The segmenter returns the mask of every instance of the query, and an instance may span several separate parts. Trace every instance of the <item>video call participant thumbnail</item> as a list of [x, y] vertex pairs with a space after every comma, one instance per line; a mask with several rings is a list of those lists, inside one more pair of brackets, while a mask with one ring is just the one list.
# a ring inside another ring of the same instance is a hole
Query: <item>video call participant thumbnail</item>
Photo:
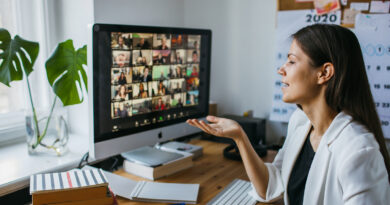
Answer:
[[145, 99], [136, 99], [132, 101], [132, 114], [135, 115], [141, 114], [150, 113], [152, 109], [152, 100], [149, 98]]
[[145, 83], [136, 83], [138, 84], [133, 84], [133, 98], [147, 98], [149, 97], [147, 89], [147, 84]]
[[190, 49], [199, 49], [200, 47], [201, 36], [199, 35], [189, 35], [188, 38], [187, 48]]
[[165, 80], [169, 78], [168, 75], [169, 71], [171, 66], [167, 65], [159, 65], [157, 66], [153, 66], [152, 73], [152, 79], [155, 80]]
[[132, 114], [130, 102], [114, 102], [116, 103], [112, 103], [112, 110], [113, 108], [112, 114], [112, 118], [123, 118], [131, 116]]
[[133, 33], [133, 49], [151, 49], [152, 47], [153, 38], [153, 34], [135, 33]]
[[187, 62], [195, 63], [199, 63], [199, 57], [200, 51], [198, 50], [187, 50]]
[[185, 48], [187, 47], [187, 40], [188, 36], [184, 34], [172, 34], [171, 45], [172, 49]]
[[187, 59], [186, 58], [186, 50], [182, 49], [177, 49], [179, 50], [172, 50], [171, 53], [171, 63], [174, 64], [185, 64]]
[[152, 65], [152, 50], [133, 50], [132, 53], [133, 58], [132, 63], [132, 64], [137, 66], [144, 65]]
[[123, 84], [127, 84], [132, 82], [132, 72], [130, 67], [126, 67], [122, 68], [112, 68], [111, 71], [111, 83], [112, 85]]
[[170, 54], [171, 50], [153, 50], [153, 64], [156, 65], [163, 65], [170, 64]]
[[154, 34], [153, 41], [153, 48], [159, 50], [169, 50], [170, 48], [171, 43], [170, 38], [170, 34]]
[[125, 34], [119, 33], [112, 33], [112, 49], [128, 50], [131, 49], [131, 43], [132, 39], [131, 38], [131, 34], [129, 33], [123, 33]]
[[114, 50], [113, 52], [112, 50], [113, 58], [113, 65], [116, 67], [122, 67], [129, 66], [130, 61], [131, 53], [130, 51], [126, 51]]

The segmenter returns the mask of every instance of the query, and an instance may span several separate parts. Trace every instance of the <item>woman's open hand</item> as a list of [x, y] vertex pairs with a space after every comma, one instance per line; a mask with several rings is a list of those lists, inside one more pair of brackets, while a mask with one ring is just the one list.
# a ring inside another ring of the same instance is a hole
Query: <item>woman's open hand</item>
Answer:
[[216, 117], [214, 116], [207, 116], [206, 120], [210, 122], [210, 124], [209, 124], [203, 121], [199, 121], [196, 119], [188, 119], [186, 122], [191, 125], [197, 127], [201, 129], [205, 132], [212, 135], [231, 138], [235, 140], [240, 139], [243, 133], [243, 131], [240, 125], [235, 121], [229, 119]]

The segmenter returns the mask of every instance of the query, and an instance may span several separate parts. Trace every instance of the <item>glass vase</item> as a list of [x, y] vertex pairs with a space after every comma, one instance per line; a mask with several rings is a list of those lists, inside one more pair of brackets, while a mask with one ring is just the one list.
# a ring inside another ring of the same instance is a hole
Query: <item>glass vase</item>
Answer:
[[54, 109], [50, 117], [50, 110], [42, 112], [36, 112], [36, 121], [32, 111], [28, 111], [25, 118], [26, 128], [26, 137], [27, 141], [28, 153], [31, 155], [45, 154], [61, 156], [67, 153], [68, 147], [67, 147], [69, 136], [68, 130], [66, 110], [60, 107], [54, 108]]

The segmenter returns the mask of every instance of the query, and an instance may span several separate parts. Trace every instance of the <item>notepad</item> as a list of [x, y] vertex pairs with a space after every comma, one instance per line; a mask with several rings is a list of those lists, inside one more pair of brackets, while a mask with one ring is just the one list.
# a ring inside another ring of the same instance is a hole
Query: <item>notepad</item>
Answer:
[[174, 203], [183, 203], [196, 204], [199, 188], [199, 184], [189, 184], [167, 183], [150, 182], [144, 181], [139, 181], [131, 194], [132, 200], [141, 201], [151, 202]]

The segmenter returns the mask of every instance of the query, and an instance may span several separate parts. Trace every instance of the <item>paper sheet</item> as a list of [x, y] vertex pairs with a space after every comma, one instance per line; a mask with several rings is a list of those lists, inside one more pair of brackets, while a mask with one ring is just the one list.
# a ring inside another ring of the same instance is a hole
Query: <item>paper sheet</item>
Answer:
[[350, 6], [350, 10], [351, 9], [359, 11], [367, 11], [369, 8], [369, 3], [351, 2]]
[[389, 13], [390, 5], [390, 1], [371, 1], [370, 13]]
[[297, 10], [293, 11], [278, 11], [276, 45], [275, 76], [274, 91], [271, 114], [270, 119], [276, 121], [288, 122], [289, 118], [293, 111], [297, 108], [295, 104], [287, 104], [282, 101], [281, 80], [281, 76], [277, 74], [277, 70], [286, 62], [289, 49], [290, 48], [291, 40], [290, 36], [297, 31], [305, 26], [310, 25], [316, 23], [323, 23], [340, 24], [341, 11], [339, 11], [326, 14], [322, 16], [318, 16], [314, 10]]

